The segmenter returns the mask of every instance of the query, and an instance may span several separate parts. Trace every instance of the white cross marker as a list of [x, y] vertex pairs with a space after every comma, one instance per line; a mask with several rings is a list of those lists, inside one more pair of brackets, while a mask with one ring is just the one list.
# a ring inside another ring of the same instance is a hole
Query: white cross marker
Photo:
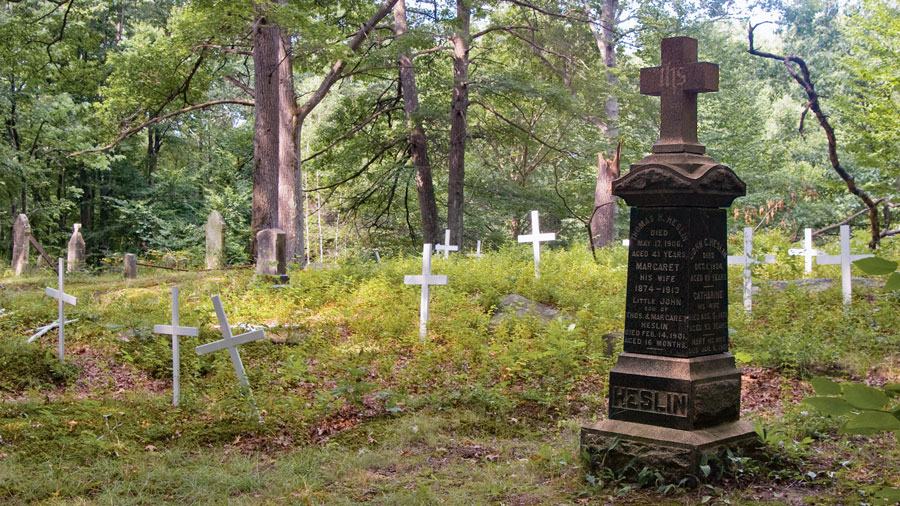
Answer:
[[811, 273], [813, 258], [819, 255], [825, 255], [824, 251], [817, 250], [813, 248], [812, 237], [812, 229], [806, 228], [804, 231], [804, 248], [793, 248], [788, 251], [789, 255], [794, 256], [803, 256], [805, 260], [805, 273], [807, 274]]
[[265, 338], [265, 332], [262, 330], [255, 330], [236, 336], [232, 336], [231, 328], [228, 322], [219, 295], [211, 297], [217, 316], [223, 337], [221, 340], [198, 346], [195, 349], [198, 355], [202, 355], [217, 351], [224, 349], [228, 349], [231, 358], [235, 373], [241, 386], [249, 389], [250, 387], [241, 358], [238, 351], [237, 346]]
[[74, 306], [77, 304], [77, 299], [70, 295], [64, 293], [64, 276], [63, 259], [58, 257], [58, 289], [54, 289], [47, 287], [45, 289], [45, 294], [58, 300], [58, 353], [60, 364], [64, 359], [64, 325], [66, 321], [64, 317], [64, 302]]
[[477, 240], [477, 245], [476, 252], [474, 253], [469, 253], [468, 256], [478, 257], [479, 258], [484, 256], [481, 252], [481, 240]]
[[762, 262], [752, 255], [753, 243], [753, 228], [747, 227], [743, 229], [744, 243], [744, 254], [735, 256], [729, 255], [727, 261], [729, 265], [744, 265], [744, 270], [743, 275], [744, 279], [743, 286], [743, 305], [745, 311], [752, 311], [752, 282], [751, 269], [754, 264], [762, 263], [771, 264], [775, 264], [775, 255], [769, 254], [765, 256]]
[[628, 239], [623, 239], [622, 241], [622, 245], [626, 247], [629, 247], [630, 245], [630, 240]]
[[846, 305], [850, 304], [852, 297], [852, 287], [851, 266], [852, 262], [860, 259], [875, 256], [870, 254], [854, 255], [850, 253], [850, 229], [848, 225], [841, 225], [840, 230], [840, 243], [841, 249], [839, 255], [816, 255], [816, 263], [820, 265], [841, 265], [841, 271], [843, 302]]
[[381, 263], [381, 259], [380, 254], [378, 249], [374, 250], [375, 256], [378, 263]]
[[171, 309], [172, 321], [172, 325], [154, 325], [153, 333], [171, 335], [172, 342], [173, 386], [173, 406], [179, 406], [180, 388], [180, 354], [178, 336], [191, 336], [195, 337], [199, 335], [197, 327], [183, 327], [179, 326], [179, 290], [178, 286], [172, 286], [172, 305]]
[[423, 246], [423, 263], [421, 275], [404, 275], [404, 284], [411, 285], [422, 285], [420, 303], [420, 325], [419, 327], [420, 339], [424, 340], [427, 333], [427, 322], [429, 317], [430, 285], [446, 285], [448, 282], [448, 275], [431, 275], [431, 268], [432, 244], [426, 242]]
[[527, 235], [518, 235], [518, 243], [523, 243], [532, 242], [533, 246], [535, 269], [535, 277], [539, 279], [540, 257], [540, 242], [551, 241], [556, 240], [556, 233], [539, 233], [539, 215], [537, 210], [531, 210], [532, 228], [532, 233]]
[[444, 258], [448, 257], [450, 251], [458, 251], [459, 247], [456, 245], [450, 246], [450, 230], [445, 228], [445, 243], [435, 245], [435, 251], [444, 251]]

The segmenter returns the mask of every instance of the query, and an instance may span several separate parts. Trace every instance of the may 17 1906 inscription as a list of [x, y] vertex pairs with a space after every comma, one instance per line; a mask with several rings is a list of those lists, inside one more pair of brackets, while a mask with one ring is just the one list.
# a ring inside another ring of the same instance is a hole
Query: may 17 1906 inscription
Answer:
[[719, 209], [685, 208], [631, 208], [632, 229], [630, 240], [624, 346], [625, 352], [682, 357], [690, 357], [727, 352], [727, 299], [725, 223], [724, 211]]

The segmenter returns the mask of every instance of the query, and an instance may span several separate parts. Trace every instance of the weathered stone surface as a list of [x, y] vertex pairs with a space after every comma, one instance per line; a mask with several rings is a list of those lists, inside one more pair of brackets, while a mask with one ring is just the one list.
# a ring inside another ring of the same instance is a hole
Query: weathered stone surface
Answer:
[[218, 211], [212, 211], [209, 215], [206, 226], [206, 269], [220, 269], [225, 265], [224, 258], [225, 222], [221, 215]]
[[257, 256], [256, 271], [258, 275], [271, 277], [282, 283], [286, 283], [288, 280], [286, 273], [286, 233], [280, 229], [264, 229], [257, 232]]
[[11, 267], [15, 276], [20, 276], [27, 269], [29, 258], [31, 229], [28, 218], [25, 214], [19, 214], [13, 224], [13, 246]]
[[619, 332], [604, 334], [602, 337], [604, 344], [604, 349], [603, 354], [606, 356], [612, 356], [615, 352], [618, 343], [623, 340], [623, 334]]
[[73, 225], [73, 233], [67, 245], [67, 272], [79, 271], [84, 269], [85, 261], [85, 253], [86, 245], [80, 232], [81, 224], [77, 223]]
[[549, 321], [559, 316], [561, 312], [554, 307], [540, 303], [516, 294], [509, 294], [503, 298], [497, 309], [495, 314], [492, 319], [492, 323], [496, 324], [507, 318], [512, 317], [535, 316], [545, 321]]
[[135, 279], [137, 271], [136, 256], [130, 253], [125, 255], [124, 260], [124, 274], [126, 279]]

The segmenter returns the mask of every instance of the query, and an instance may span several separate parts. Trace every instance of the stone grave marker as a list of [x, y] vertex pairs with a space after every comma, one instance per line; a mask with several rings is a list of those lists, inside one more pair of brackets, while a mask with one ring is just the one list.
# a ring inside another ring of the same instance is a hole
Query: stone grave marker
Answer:
[[224, 260], [225, 228], [225, 223], [223, 218], [219, 212], [214, 210], [209, 214], [206, 226], [206, 255], [205, 260], [207, 269], [219, 269], [223, 268], [225, 264]]
[[223, 337], [221, 340], [198, 346], [194, 349], [198, 355], [202, 355], [225, 349], [228, 350], [234, 370], [240, 386], [249, 390], [250, 386], [237, 346], [266, 338], [264, 330], [255, 330], [241, 334], [237, 336], [233, 336], [219, 296], [212, 296], [212, 300]]
[[443, 251], [444, 258], [448, 258], [450, 251], [458, 251], [460, 248], [456, 245], [450, 245], [450, 230], [445, 228], [445, 244], [438, 244], [434, 247], [436, 251]]
[[817, 264], [824, 265], [841, 265], [841, 277], [843, 300], [844, 305], [850, 305], [852, 298], [852, 285], [851, 266], [853, 261], [874, 256], [871, 254], [851, 254], [850, 235], [850, 227], [847, 225], [840, 225], [840, 253], [837, 255], [817, 255], [816, 260]]
[[728, 255], [728, 265], [744, 265], [743, 278], [743, 306], [745, 311], [752, 311], [752, 275], [751, 270], [753, 265], [758, 263], [775, 264], [775, 255], [770, 254], [766, 255], [762, 261], [753, 256], [752, 250], [753, 246], [753, 227], [746, 227], [743, 229], [744, 249], [744, 254], [735, 256]]
[[77, 299], [74, 297], [64, 292], [64, 279], [63, 258], [58, 258], [58, 288], [54, 289], [47, 287], [45, 289], [45, 294], [58, 300], [58, 357], [61, 364], [64, 360], [64, 353], [65, 349], [64, 340], [64, 328], [66, 321], [64, 315], [64, 304], [77, 305]]
[[124, 275], [126, 279], [136, 279], [137, 269], [136, 255], [130, 253], [125, 255], [124, 260]]
[[86, 245], [80, 232], [81, 224], [76, 222], [73, 226], [73, 233], [67, 245], [67, 272], [79, 271], [84, 269], [85, 261], [85, 253]]
[[422, 275], [404, 275], [404, 284], [411, 285], [422, 285], [420, 300], [420, 320], [419, 331], [420, 339], [423, 340], [427, 337], [427, 323], [429, 316], [430, 290], [430, 285], [446, 285], [448, 282], [448, 275], [435, 275], [431, 274], [431, 268], [432, 246], [429, 242], [423, 245], [423, 252]]
[[557, 239], [555, 233], [540, 233], [539, 214], [537, 210], [531, 210], [532, 234], [518, 235], [518, 243], [524, 243], [531, 242], [533, 246], [533, 250], [535, 270], [535, 277], [540, 278], [540, 242], [553, 241]]
[[266, 229], [260, 230], [257, 234], [257, 251], [256, 274], [275, 280], [281, 283], [286, 283], [290, 280], [286, 273], [286, 267], [287, 263], [286, 252], [286, 234], [283, 230], [275, 228], [276, 229]]
[[812, 235], [812, 229], [808, 228], [804, 228], [804, 239], [803, 248], [792, 248], [788, 251], [790, 256], [803, 256], [805, 261], [805, 274], [811, 273], [813, 264], [813, 259], [819, 255], [825, 255], [824, 251], [817, 250], [813, 248]]
[[153, 333], [171, 335], [172, 349], [173, 393], [173, 406], [179, 406], [180, 390], [180, 361], [179, 336], [191, 336], [196, 337], [199, 335], [198, 328], [194, 327], [182, 327], [179, 323], [179, 286], [173, 286], [171, 291], [172, 297], [171, 315], [172, 321], [171, 325], [154, 325]]
[[718, 90], [718, 65], [697, 61], [697, 40], [685, 37], [663, 39], [661, 66], [641, 70], [640, 93], [661, 97], [660, 138], [648, 156], [632, 166], [630, 171], [613, 182], [613, 194], [622, 197], [631, 208], [623, 351], [609, 379], [609, 419], [581, 429], [581, 445], [591, 467], [604, 466], [620, 471], [631, 463], [635, 468], [652, 467], [677, 484], [682, 478], [700, 476], [700, 456], [724, 452], [725, 448], [757, 444], [753, 427], [740, 419], [741, 374], [728, 350], [728, 325], [725, 208], [745, 192], [745, 186], [735, 173], [708, 156], [697, 138], [697, 94]]
[[13, 246], [11, 267], [15, 276], [21, 276], [28, 267], [30, 248], [30, 241], [31, 229], [28, 218], [25, 214], [19, 214], [15, 220], [13, 226]]

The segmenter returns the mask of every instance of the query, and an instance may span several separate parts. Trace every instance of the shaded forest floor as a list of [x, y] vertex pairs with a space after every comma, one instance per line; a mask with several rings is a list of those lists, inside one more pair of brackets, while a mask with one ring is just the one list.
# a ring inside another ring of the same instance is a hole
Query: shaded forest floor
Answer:
[[[806, 380], [817, 374], [880, 385], [900, 380], [900, 299], [860, 290], [849, 308], [841, 310], [839, 287], [810, 295], [796, 288], [767, 290], [765, 280], [798, 278], [798, 262], [761, 267], [756, 274], [762, 288], [752, 315], [741, 311], [739, 270], [731, 270], [730, 343], [744, 370], [742, 411], [766, 439], [765, 457], [736, 459], [729, 474], [693, 489], [657, 480], [649, 470], [636, 469], [624, 474], [592, 473], [582, 466], [578, 448], [579, 428], [605, 416], [606, 382], [616, 354], [605, 355], [603, 334], [621, 330], [624, 310], [625, 248], [601, 251], [596, 262], [579, 250], [547, 251], [540, 280], [535, 280], [528, 253], [514, 247], [481, 258], [435, 259], [434, 273], [449, 274], [450, 285], [434, 288], [428, 340], [418, 340], [418, 287], [403, 286], [402, 275], [420, 272], [419, 258], [399, 257], [382, 263], [350, 261], [335, 269], [295, 271], [287, 288], [271, 288], [245, 272], [164, 274], [141, 270], [138, 279], [126, 281], [113, 274], [67, 276], [67, 291], [79, 298], [66, 317], [80, 320], [66, 326], [67, 365], [57, 364], [55, 329], [30, 346], [24, 343], [31, 329], [55, 320], [56, 306], [42, 291], [56, 282], [49, 271], [0, 281], [0, 502], [15, 504], [510, 504], [868, 504], [875, 489], [900, 485], [900, 447], [894, 434], [849, 437], [837, 434], [839, 421], [819, 415], [800, 401], [812, 392]], [[269, 339], [240, 346], [253, 393], [237, 390], [231, 363], [225, 351], [198, 358], [192, 347], [221, 338], [209, 296], [220, 294], [234, 330], [263, 325]], [[151, 333], [153, 324], [169, 324], [170, 286], [181, 288], [181, 324], [200, 327], [199, 338], [182, 338], [182, 401], [172, 408], [170, 337]], [[490, 322], [501, 298], [512, 292], [560, 308], [567, 317], [550, 322], [528, 317]], [[817, 277], [837, 274], [820, 267]]]

